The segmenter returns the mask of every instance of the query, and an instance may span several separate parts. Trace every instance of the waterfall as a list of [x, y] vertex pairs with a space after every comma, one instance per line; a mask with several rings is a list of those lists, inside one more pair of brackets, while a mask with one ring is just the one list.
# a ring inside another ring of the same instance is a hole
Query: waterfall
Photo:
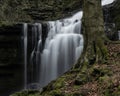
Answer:
[[27, 82], [27, 31], [28, 27], [27, 29], [27, 23], [25, 23], [24, 22], [23, 27], [24, 41], [24, 87], [26, 90]]
[[71, 68], [72, 66], [77, 60], [79, 58], [83, 48], [83, 36], [79, 33], [81, 33], [81, 24], [82, 12], [79, 12], [73, 16], [72, 17], [61, 20], [53, 21], [49, 21], [48, 24], [49, 29], [48, 31], [48, 35], [46, 39], [45, 45], [42, 53], [41, 54], [40, 72], [40, 86], [42, 87], [48, 84], [50, 81], [55, 79], [62, 74]]
[[[24, 34], [24, 60], [25, 72], [24, 76], [25, 80], [25, 88], [35, 88], [35, 90], [38, 86], [41, 88], [48, 84], [51, 81], [55, 79], [60, 76], [71, 68], [76, 62], [80, 56], [83, 49], [83, 37], [81, 33], [81, 26], [82, 10], [74, 15], [68, 18], [54, 21], [50, 21], [46, 22], [47, 24], [48, 31], [47, 34], [43, 31], [42, 24], [38, 23], [32, 24], [32, 28], [30, 29], [26, 26], [29, 26], [25, 23], [23, 28]], [[46, 34], [48, 36], [42, 36]]]
[[40, 23], [36, 23], [34, 25], [33, 23], [32, 32], [31, 38], [32, 36], [31, 41], [31, 45], [30, 60], [30, 72], [29, 76], [30, 78], [30, 82], [28, 83], [32, 83], [28, 86], [30, 87], [37, 86], [39, 82], [39, 75], [40, 67], [39, 69], [40, 65], [41, 57], [42, 41], [42, 27]]
[[114, 2], [116, 0], [102, 0], [102, 3], [101, 1], [102, 6], [110, 4]]
[[[83, 37], [81, 33], [81, 20], [83, 13], [81, 10], [80, 12], [78, 12], [74, 15], [68, 18], [62, 19], [61, 20], [51, 21], [45, 22], [47, 26], [47, 32], [44, 32], [45, 30], [41, 23], [37, 23], [33, 24], [31, 29], [28, 28], [26, 23], [24, 25], [24, 54], [25, 74], [25, 87], [36, 88], [37, 84], [41, 88], [45, 86], [51, 81], [55, 79], [60, 76], [67, 71], [76, 63], [82, 52], [83, 48]], [[111, 0], [109, 3], [108, 0], [103, 0], [102, 3], [102, 5], [106, 5], [111, 3], [115, 0]], [[27, 33], [28, 29], [29, 29], [30, 33], [29, 31], [27, 35]]]
[[120, 40], [120, 31], [118, 31], [118, 40]]

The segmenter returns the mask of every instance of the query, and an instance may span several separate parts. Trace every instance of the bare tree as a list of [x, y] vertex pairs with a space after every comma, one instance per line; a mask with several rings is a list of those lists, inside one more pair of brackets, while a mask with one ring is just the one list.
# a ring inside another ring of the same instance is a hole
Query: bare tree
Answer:
[[80, 67], [80, 65], [89, 64], [100, 63], [104, 62], [105, 59], [107, 59], [107, 49], [104, 43], [105, 43], [105, 37], [106, 39], [104, 32], [104, 25], [102, 9], [101, 4], [101, 0], [84, 0], [83, 5], [83, 28], [84, 32], [83, 30], [84, 42], [84, 48], [83, 53], [81, 57], [78, 61], [78, 62], [75, 67]]

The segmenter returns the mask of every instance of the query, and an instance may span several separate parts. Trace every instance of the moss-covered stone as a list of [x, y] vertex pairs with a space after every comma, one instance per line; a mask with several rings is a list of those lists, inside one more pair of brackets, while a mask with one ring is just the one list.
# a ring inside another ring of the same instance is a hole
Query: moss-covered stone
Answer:
[[59, 90], [54, 90], [49, 93], [50, 95], [51, 96], [64, 96], [64, 94], [58, 89]]
[[64, 86], [65, 82], [65, 78], [60, 78], [57, 80], [58, 81], [53, 84], [54, 89], [58, 89]]
[[[44, 94], [44, 92], [47, 92], [47, 91], [53, 91], [54, 94], [54, 91], [56, 92], [55, 90], [57, 90], [63, 87], [65, 85], [65, 80], [66, 78], [63, 77], [58, 78], [56, 81], [53, 81], [50, 84], [48, 84], [49, 85], [43, 88], [42, 94]], [[54, 90], [54, 91], [53, 90]]]

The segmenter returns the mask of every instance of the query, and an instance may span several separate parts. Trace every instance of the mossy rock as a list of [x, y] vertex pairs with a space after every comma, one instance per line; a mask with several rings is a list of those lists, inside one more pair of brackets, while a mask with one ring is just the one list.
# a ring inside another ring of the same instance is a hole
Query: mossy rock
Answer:
[[54, 90], [49, 93], [50, 95], [51, 96], [64, 96], [64, 94], [58, 89], [59, 90]]
[[59, 89], [64, 86], [65, 82], [65, 78], [63, 77], [58, 78], [57, 80], [53, 81], [47, 85], [47, 86], [43, 88], [42, 94], [47, 91], [49, 91]]
[[63, 77], [62, 77], [58, 79], [57, 82], [56, 81], [53, 85], [54, 89], [58, 89], [64, 86], [65, 82], [65, 78]]

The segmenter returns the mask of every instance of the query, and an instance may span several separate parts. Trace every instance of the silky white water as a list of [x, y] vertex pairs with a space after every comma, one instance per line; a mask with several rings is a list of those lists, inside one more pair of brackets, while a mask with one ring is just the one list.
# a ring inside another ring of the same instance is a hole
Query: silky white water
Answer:
[[106, 5], [113, 3], [115, 0], [102, 0], [102, 3], [101, 3], [103, 6]]
[[49, 83], [50, 81], [55, 79], [62, 74], [71, 68], [76, 61], [77, 61], [80, 56], [81, 53], [83, 49], [83, 36], [81, 34], [81, 24], [82, 12], [78, 12], [73, 16], [69, 18], [61, 20], [54, 21], [50, 21], [48, 22], [49, 26], [48, 36], [47, 36], [43, 52], [41, 54], [40, 74], [40, 86], [42, 87]]
[[[24, 54], [25, 72], [24, 76], [25, 80], [25, 89], [30, 83], [32, 86], [37, 86], [33, 84], [35, 84], [40, 85], [38, 86], [43, 87], [46, 85], [51, 81], [55, 79], [67, 71], [76, 63], [82, 52], [83, 48], [83, 37], [81, 33], [81, 19], [83, 14], [82, 10], [74, 15], [68, 18], [54, 21], [50, 21], [46, 22], [47, 24], [47, 28], [48, 32], [47, 33], [47, 37], [42, 36], [45, 34], [42, 27], [42, 24], [38, 23], [33, 24], [31, 36], [29, 32], [27, 35], [28, 28], [27, 30], [27, 25], [25, 22], [24, 26], [23, 31], [24, 29]], [[115, 0], [108, 0], [102, 0], [102, 5], [106, 5], [111, 3]], [[45, 43], [42, 42], [45, 40]], [[29, 41], [28, 39], [29, 37]]]
[[40, 23], [37, 23], [33, 24], [32, 30], [32, 33], [31, 38], [32, 36], [31, 41], [32, 41], [31, 46], [30, 62], [30, 70], [31, 68], [30, 72], [31, 71], [29, 75], [29, 76], [31, 80], [32, 81], [29, 83], [34, 83], [39, 82], [39, 72], [40, 68], [39, 67], [41, 63], [40, 62], [41, 56], [40, 58], [41, 53], [42, 39], [42, 27]]
[[118, 40], [120, 40], [120, 31], [118, 31]]
[[28, 27], [27, 29], [27, 23], [25, 23], [24, 22], [23, 27], [24, 41], [24, 89], [26, 89], [27, 85], [27, 31]]
[[[55, 21], [49, 21], [49, 30], [48, 35], [46, 40], [44, 49], [41, 55], [40, 73], [40, 86], [42, 87], [48, 84], [50, 81], [55, 79], [62, 74], [71, 68], [76, 61], [77, 61], [81, 54], [83, 49], [83, 36], [81, 34], [81, 20], [83, 13], [81, 10], [80, 12], [76, 13], [76, 14], [69, 18], [64, 19]], [[113, 0], [102, 0], [101, 6], [102, 4], [102, 6], [113, 3], [115, 1]]]

